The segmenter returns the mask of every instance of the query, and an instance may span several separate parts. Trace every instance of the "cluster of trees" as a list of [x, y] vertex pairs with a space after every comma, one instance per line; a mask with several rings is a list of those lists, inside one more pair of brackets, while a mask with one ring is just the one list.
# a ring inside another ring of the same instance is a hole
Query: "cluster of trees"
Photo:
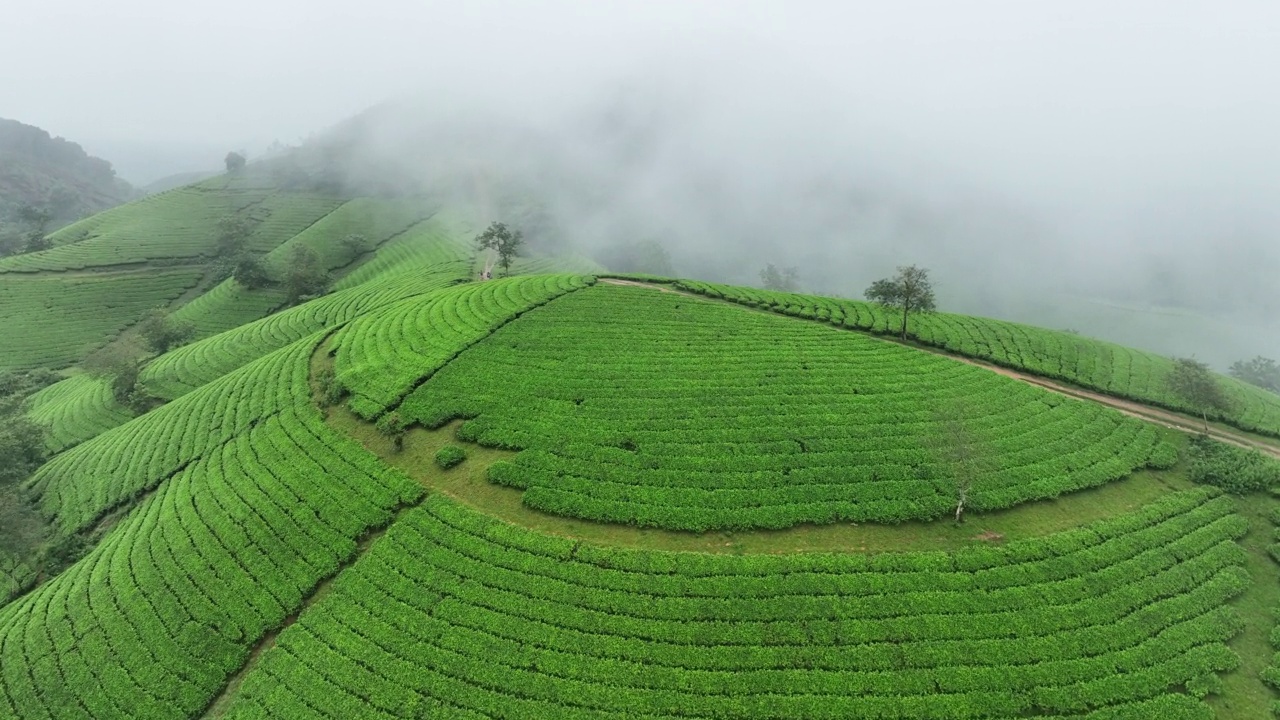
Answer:
[[[255, 226], [254, 220], [242, 215], [232, 215], [219, 221], [217, 227], [216, 257], [213, 264], [215, 281], [231, 277], [245, 289], [260, 289], [278, 284], [286, 290], [287, 301], [292, 304], [310, 299], [324, 293], [333, 279], [314, 250], [304, 246], [297, 246], [292, 250], [283, 276], [278, 280], [272, 277], [260, 254], [252, 252], [247, 245]], [[359, 236], [350, 236], [341, 241], [348, 248], [358, 245], [363, 253], [364, 239]]]
[[1258, 356], [1250, 360], [1234, 362], [1230, 367], [1229, 374], [1235, 378], [1275, 393], [1280, 393], [1280, 366], [1274, 359]]
[[27, 398], [37, 391], [61, 379], [57, 374], [47, 370], [0, 373], [0, 487], [27, 478], [46, 458], [45, 429], [25, 416], [24, 405]]

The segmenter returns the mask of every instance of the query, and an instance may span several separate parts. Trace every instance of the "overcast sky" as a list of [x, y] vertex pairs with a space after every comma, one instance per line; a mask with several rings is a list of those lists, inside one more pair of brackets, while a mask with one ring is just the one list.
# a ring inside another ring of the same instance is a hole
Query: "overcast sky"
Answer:
[[88, 144], [123, 142], [260, 146], [274, 139], [292, 142], [396, 93], [426, 88], [448, 103], [455, 93], [564, 99], [614, 76], [653, 76], [743, 87], [757, 81], [760, 94], [778, 96], [780, 114], [838, 113], [872, 141], [908, 148], [923, 161], [1023, 191], [1098, 190], [1143, 179], [1154, 192], [1230, 184], [1242, 192], [1274, 196], [1280, 148], [1280, 1], [1118, 2], [753, 2], [746, 0], [715, 2], [441, 2], [294, 0], [224, 0], [198, 4], [151, 0], [16, 0], [6, 5], [0, 32], [0, 113]]
[[388, 98], [411, 93], [463, 118], [477, 109], [546, 125], [633, 87], [696, 110], [679, 119], [685, 149], [719, 161], [738, 184], [790, 183], [790, 168], [875, 166], [880, 182], [957, 207], [975, 195], [1032, 218], [1075, 263], [1163, 254], [1202, 266], [1220, 251], [1244, 266], [1280, 266], [1280, 0], [1180, 2], [1176, 0], [1039, 2], [1024, 0], [826, 2], [726, 0], [719, 2], [583, 2], [231, 0], [195, 4], [156, 0], [15, 0], [6, 4], [0, 29], [0, 115], [43, 127], [113, 161], [127, 179], [143, 183], [169, 171], [217, 167], [228, 148], [258, 152], [274, 139], [291, 144]]

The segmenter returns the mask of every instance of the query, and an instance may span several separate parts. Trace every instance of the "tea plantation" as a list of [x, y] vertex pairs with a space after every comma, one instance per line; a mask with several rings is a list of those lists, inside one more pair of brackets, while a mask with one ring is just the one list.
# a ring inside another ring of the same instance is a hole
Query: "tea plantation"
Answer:
[[[486, 221], [472, 208], [281, 190], [252, 177], [223, 176], [109, 211], [58, 231], [51, 249], [0, 261], [0, 369], [65, 368], [65, 379], [12, 402], [14, 416], [45, 427], [47, 460], [26, 479], [0, 486], [0, 719], [407, 718], [994, 719], [1191, 720], [1268, 718], [1279, 705], [1279, 507], [1269, 457], [1253, 452], [1246, 495], [1191, 482], [1204, 476], [1231, 491], [1230, 463], [1200, 473], [1183, 434], [959, 360], [972, 357], [1170, 409], [1181, 406], [1162, 389], [1168, 359], [1088, 339], [999, 321], [936, 313], [912, 321], [913, 345], [891, 341], [895, 318], [867, 303], [686, 281], [610, 282], [588, 258], [520, 257], [510, 277], [480, 282], [472, 237]], [[252, 245], [277, 276], [304, 247], [333, 278], [327, 292], [287, 307], [279, 283], [255, 290], [208, 275], [219, 222], [231, 212], [253, 217]], [[198, 328], [192, 341], [141, 359], [135, 392], [118, 398], [111, 375], [76, 367], [89, 355], [137, 346], [131, 325], [157, 305]], [[1280, 402], [1231, 384], [1238, 412], [1219, 419], [1264, 434], [1280, 434]]]

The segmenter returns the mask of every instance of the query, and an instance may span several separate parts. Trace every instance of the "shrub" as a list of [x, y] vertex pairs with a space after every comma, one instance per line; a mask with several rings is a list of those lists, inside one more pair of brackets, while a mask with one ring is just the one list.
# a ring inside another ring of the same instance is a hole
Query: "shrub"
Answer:
[[466, 453], [464, 449], [454, 445], [447, 445], [439, 450], [435, 455], [435, 462], [441, 468], [447, 470], [452, 468], [463, 462], [466, 458]]
[[1193, 482], [1217, 486], [1234, 493], [1246, 493], [1280, 486], [1280, 462], [1273, 459], [1256, 450], [1236, 447], [1203, 437], [1195, 437], [1188, 448], [1190, 462], [1189, 477]]
[[403, 450], [404, 444], [404, 438], [407, 424], [399, 413], [393, 412], [385, 415], [376, 422], [376, 428], [383, 436], [392, 440], [394, 447], [397, 452]]

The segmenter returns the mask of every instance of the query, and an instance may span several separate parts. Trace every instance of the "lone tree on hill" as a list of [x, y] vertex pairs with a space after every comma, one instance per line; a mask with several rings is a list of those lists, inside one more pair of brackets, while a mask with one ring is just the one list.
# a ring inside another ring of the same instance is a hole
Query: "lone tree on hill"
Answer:
[[224, 160], [227, 172], [232, 173], [236, 172], [244, 168], [247, 161], [243, 154], [234, 151], [228, 153]]
[[1245, 361], [1237, 361], [1230, 366], [1229, 373], [1232, 377], [1275, 393], [1280, 393], [1280, 367], [1274, 359], [1258, 356], [1251, 360]]
[[501, 222], [493, 222], [484, 232], [477, 236], [475, 240], [478, 251], [491, 250], [498, 255], [498, 264], [502, 266], [505, 275], [509, 276], [512, 259], [517, 255], [524, 242], [522, 233], [518, 230], [513, 231]]
[[1215, 379], [1206, 364], [1190, 358], [1175, 358], [1173, 368], [1166, 380], [1167, 387], [1173, 394], [1201, 413], [1204, 424], [1204, 433], [1207, 437], [1209, 431], [1207, 417], [1208, 411], [1215, 410], [1225, 412], [1231, 409], [1230, 399]]
[[780, 268], [769, 262], [766, 267], [760, 271], [760, 277], [765, 289], [781, 291], [796, 291], [799, 286], [798, 269], [794, 267]]
[[930, 312], [936, 309], [936, 302], [933, 288], [926, 269], [913, 266], [898, 266], [896, 277], [877, 280], [864, 293], [867, 299], [873, 302], [902, 311], [902, 339], [907, 340], [909, 314], [915, 312]]

